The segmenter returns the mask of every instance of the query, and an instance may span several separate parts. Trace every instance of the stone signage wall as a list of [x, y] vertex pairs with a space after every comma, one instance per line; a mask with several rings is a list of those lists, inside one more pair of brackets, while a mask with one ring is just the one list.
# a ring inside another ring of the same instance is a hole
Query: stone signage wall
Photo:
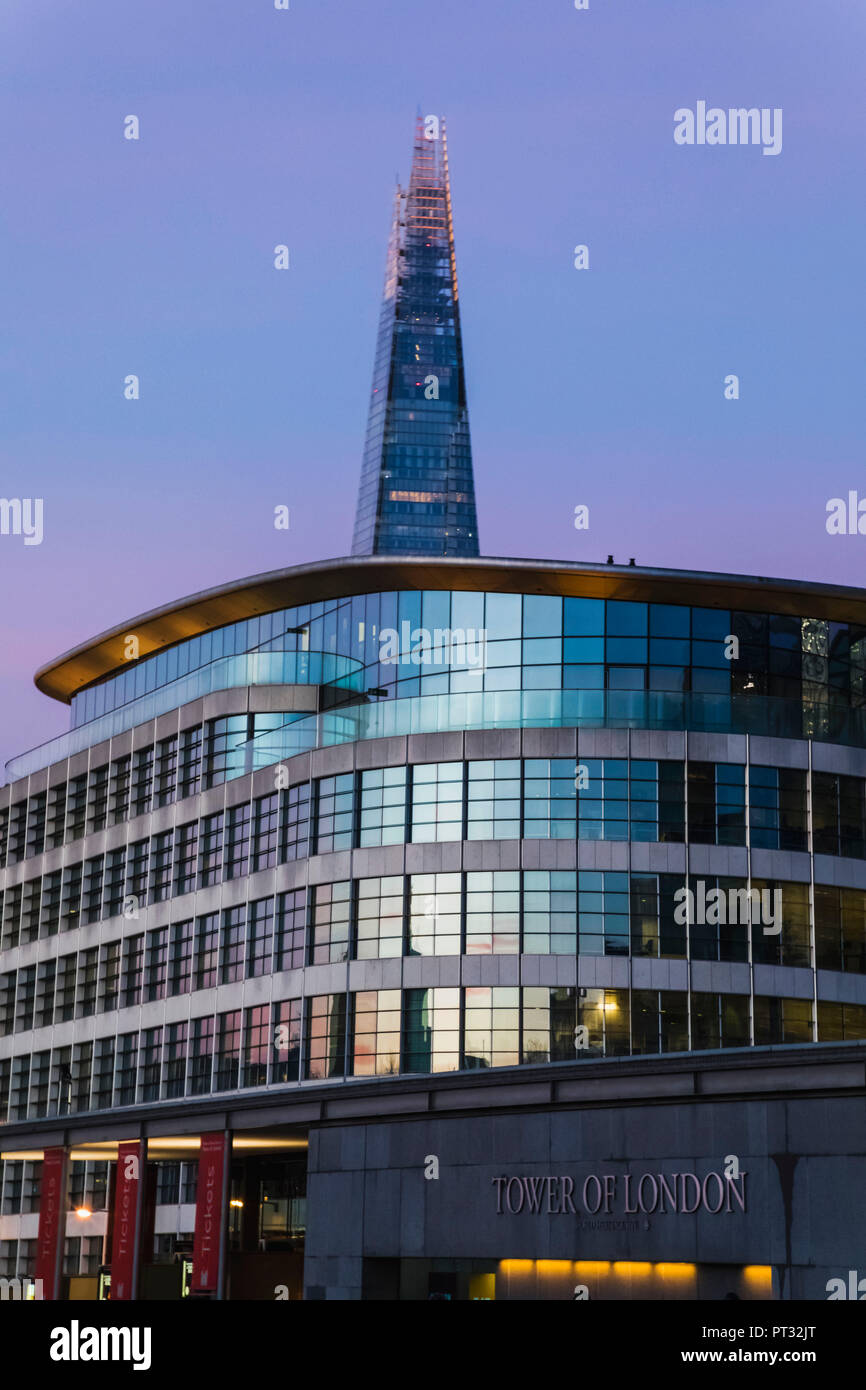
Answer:
[[861, 1097], [790, 1097], [786, 1099], [708, 1100], [491, 1115], [486, 1114], [322, 1127], [310, 1133], [305, 1286], [309, 1297], [360, 1297], [363, 1259], [425, 1258], [430, 1259], [663, 1261], [736, 1266], [773, 1266], [775, 1290], [781, 1298], [827, 1299], [827, 1282], [866, 1266], [866, 1102]]

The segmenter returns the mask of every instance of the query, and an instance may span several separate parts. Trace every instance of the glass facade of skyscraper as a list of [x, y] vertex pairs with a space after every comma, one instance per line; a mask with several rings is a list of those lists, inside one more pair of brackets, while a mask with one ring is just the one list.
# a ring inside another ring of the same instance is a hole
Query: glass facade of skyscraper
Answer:
[[479, 550], [459, 309], [445, 125], [437, 116], [418, 118], [409, 191], [397, 188], [352, 553], [477, 557]]

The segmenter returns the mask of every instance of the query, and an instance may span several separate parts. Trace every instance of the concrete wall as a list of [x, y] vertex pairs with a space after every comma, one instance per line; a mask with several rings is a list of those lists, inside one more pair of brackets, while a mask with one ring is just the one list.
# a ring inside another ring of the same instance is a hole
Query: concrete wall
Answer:
[[[866, 1105], [863, 1096], [701, 1101], [395, 1121], [317, 1128], [310, 1132], [305, 1290], [307, 1298], [360, 1299], [363, 1257], [491, 1258], [633, 1260], [774, 1266], [774, 1287], [782, 1298], [824, 1300], [828, 1278], [866, 1275]], [[746, 1211], [682, 1213], [625, 1214], [624, 1175], [632, 1173], [632, 1207], [637, 1179], [641, 1173], [722, 1172], [728, 1155], [735, 1155], [746, 1176]], [[505, 1175], [571, 1176], [578, 1215], [522, 1212], [497, 1214], [497, 1190], [492, 1180]], [[590, 1173], [617, 1175], [617, 1195], [610, 1215], [587, 1216], [579, 1196]], [[439, 1180], [424, 1179], [427, 1156], [439, 1157]], [[605, 1221], [620, 1223], [612, 1229], [598, 1228]]]

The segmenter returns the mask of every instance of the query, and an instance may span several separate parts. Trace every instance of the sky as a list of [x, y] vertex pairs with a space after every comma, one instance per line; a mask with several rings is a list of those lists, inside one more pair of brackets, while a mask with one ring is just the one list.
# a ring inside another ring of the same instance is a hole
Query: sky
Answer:
[[[827, 534], [827, 501], [865, 487], [864, 442], [866, 159], [866, 6], [853, 0], [597, 0], [579, 12], [569, 0], [312, 0], [150, 0], [6, 0], [0, 11], [0, 494], [43, 501], [42, 543], [0, 533], [0, 761], [66, 729], [69, 710], [34, 690], [37, 666], [107, 628], [187, 594], [256, 572], [349, 554], [395, 177], [408, 177], [416, 111], [446, 115], [481, 548], [486, 555], [622, 562], [862, 584], [866, 536]], [[674, 113], [698, 105], [782, 109], [782, 148], [676, 144]], [[275, 270], [275, 246], [289, 246], [290, 269]], [[289, 507], [290, 529], [274, 529], [274, 507]], [[574, 529], [575, 506], [589, 507], [589, 529]], [[574, 268], [576, 245], [589, 247], [589, 268]], [[139, 377], [139, 400], [124, 398], [127, 376]], [[139, 140], [124, 138], [127, 116], [138, 116]], [[739, 399], [726, 399], [728, 376], [739, 377]]]

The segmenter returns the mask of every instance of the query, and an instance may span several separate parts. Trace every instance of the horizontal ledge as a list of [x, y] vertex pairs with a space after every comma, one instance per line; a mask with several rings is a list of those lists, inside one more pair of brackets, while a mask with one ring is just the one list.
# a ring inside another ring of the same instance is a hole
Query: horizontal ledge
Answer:
[[691, 1097], [697, 1094], [694, 1071], [686, 1071], [667, 1076], [634, 1076], [565, 1081], [555, 1084], [554, 1091], [556, 1101], [593, 1101], [609, 1099], [652, 1099], [666, 1096]]
[[436, 1111], [476, 1108], [510, 1107], [517, 1105], [550, 1105], [552, 1096], [552, 1080], [545, 1082], [531, 1082], [499, 1085], [494, 1087], [482, 1086], [461, 1087], [449, 1090], [431, 1092], [431, 1110]]
[[326, 1100], [324, 1104], [324, 1119], [329, 1120], [362, 1116], [426, 1112], [428, 1108], [428, 1092], [416, 1092], [409, 1094], [402, 1094]]
[[866, 1071], [861, 1063], [836, 1063], [823, 1065], [768, 1067], [753, 1067], [738, 1071], [731, 1070], [702, 1072], [699, 1079], [698, 1094], [710, 1095], [743, 1092], [791, 1091], [796, 1090], [830, 1090], [866, 1087]]

